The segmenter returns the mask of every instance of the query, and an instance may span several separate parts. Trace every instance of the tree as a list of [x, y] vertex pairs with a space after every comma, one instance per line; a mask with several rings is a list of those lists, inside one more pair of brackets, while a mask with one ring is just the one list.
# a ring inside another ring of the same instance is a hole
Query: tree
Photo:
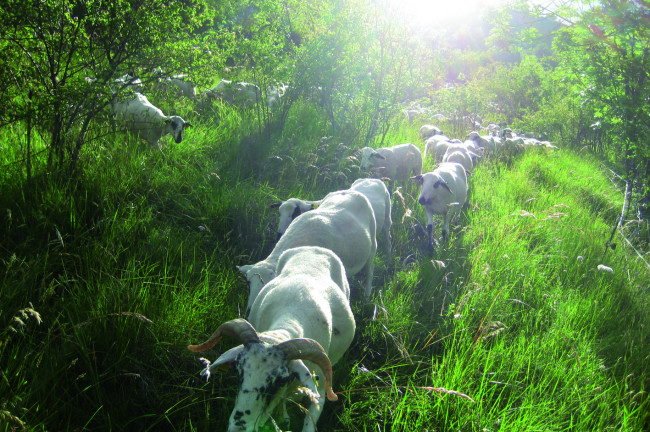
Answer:
[[612, 0], [604, 2], [594, 3], [592, 7], [583, 12], [573, 25], [560, 31], [554, 45], [559, 55], [560, 67], [574, 78], [583, 101], [583, 105], [594, 112], [592, 123], [600, 122], [613, 148], [617, 161], [622, 164], [627, 178], [631, 180], [639, 178], [647, 183], [650, 152], [647, 142], [650, 135], [650, 84], [648, 78], [650, 62], [650, 10], [640, 1]]
[[[0, 99], [7, 102], [0, 109], [0, 127], [10, 124], [24, 124], [28, 137], [33, 125], [39, 133], [47, 149], [48, 172], [68, 173], [75, 168], [80, 152], [87, 141], [90, 126], [115, 98], [122, 97], [136, 76], [146, 77], [155, 66], [178, 71], [183, 64], [190, 65], [198, 58], [197, 47], [191, 44], [193, 32], [203, 25], [208, 16], [203, 0], [187, 0], [170, 2], [163, 0], [70, 1], [64, 0], [9, 0], [0, 7], [0, 20], [4, 23], [0, 35]], [[28, 178], [30, 174], [31, 148], [28, 141], [25, 157]], [[129, 78], [118, 84], [115, 79], [128, 74]]]

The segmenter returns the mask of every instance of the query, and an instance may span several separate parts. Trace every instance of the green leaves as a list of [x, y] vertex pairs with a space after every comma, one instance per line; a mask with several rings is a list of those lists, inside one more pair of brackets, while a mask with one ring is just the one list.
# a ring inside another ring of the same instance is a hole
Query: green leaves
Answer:
[[[189, 43], [191, 34], [198, 29], [200, 12], [206, 17], [204, 2], [197, 1], [168, 2], [159, 0], [119, 0], [107, 3], [97, 0], [72, 2], [60, 0], [33, 2], [13, 0], [0, 7], [0, 18], [5, 24], [0, 43], [3, 47], [0, 65], [0, 86], [4, 99], [25, 102], [0, 108], [0, 120], [4, 123], [24, 122], [37, 127], [48, 142], [50, 168], [60, 171], [74, 165], [85, 142], [90, 124], [110, 102], [116, 89], [112, 84], [116, 78], [128, 72], [132, 76], [149, 72], [154, 65], [177, 71], [194, 55]], [[28, 102], [21, 96], [27, 93], [28, 88], [32, 96]]]

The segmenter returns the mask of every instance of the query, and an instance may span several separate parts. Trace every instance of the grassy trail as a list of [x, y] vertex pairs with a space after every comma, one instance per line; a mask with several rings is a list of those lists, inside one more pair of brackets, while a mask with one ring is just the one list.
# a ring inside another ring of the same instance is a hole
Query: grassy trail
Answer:
[[[267, 205], [292, 195], [318, 199], [331, 190], [345, 188], [356, 178], [355, 162], [342, 144], [324, 141], [258, 161], [255, 170], [232, 149], [225, 118], [218, 132], [196, 127], [195, 138], [161, 152], [148, 152], [138, 144], [97, 146], [86, 157], [87, 172], [84, 181], [73, 186], [40, 190], [23, 187], [4, 172], [0, 210], [6, 214], [0, 258], [4, 264], [0, 313], [0, 430], [158, 430], [191, 431], [225, 430], [237, 390], [236, 376], [225, 371], [205, 383], [198, 373], [202, 365], [184, 347], [205, 338], [220, 322], [242, 315], [248, 288], [234, 266], [263, 259], [273, 246], [277, 216]], [[353, 293], [357, 332], [350, 351], [334, 368], [334, 389], [341, 394], [339, 402], [326, 404], [319, 431], [564, 431], [647, 430], [649, 426], [648, 370], [650, 351], [648, 269], [623, 247], [604, 253], [604, 244], [622, 205], [622, 195], [591, 158], [560, 151], [553, 153], [529, 152], [508, 163], [496, 160], [483, 162], [471, 177], [469, 205], [455, 225], [450, 242], [429, 255], [421, 229], [426, 220], [413, 185], [393, 197], [393, 258], [377, 255], [373, 302], [365, 304]], [[302, 423], [300, 410], [290, 404], [293, 431]], [[613, 268], [613, 274], [596, 271], [599, 263]], [[362, 278], [353, 278], [352, 290], [361, 290]], [[226, 340], [218, 352], [231, 346]]]

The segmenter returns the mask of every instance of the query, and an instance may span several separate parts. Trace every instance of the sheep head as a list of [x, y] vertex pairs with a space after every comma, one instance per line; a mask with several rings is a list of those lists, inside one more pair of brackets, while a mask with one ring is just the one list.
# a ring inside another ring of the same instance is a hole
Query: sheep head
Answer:
[[177, 116], [171, 116], [166, 119], [165, 123], [169, 129], [168, 133], [169, 131], [173, 137], [176, 143], [181, 143], [183, 139], [183, 130], [187, 128], [193, 126], [189, 123], [184, 121], [181, 117]]
[[302, 214], [310, 210], [317, 208], [318, 204], [316, 203], [306, 201], [295, 198], [289, 198], [289, 199], [276, 205], [280, 216], [279, 220], [277, 236], [277, 241], [283, 235], [293, 220]]
[[252, 305], [255, 299], [266, 283], [272, 280], [276, 276], [275, 269], [276, 271], [275, 265], [272, 265], [265, 261], [261, 261], [255, 264], [239, 266], [237, 268], [246, 278], [249, 288], [249, 294], [246, 315], [247, 316]]
[[222, 324], [204, 344], [188, 346], [188, 349], [195, 352], [209, 349], [224, 335], [229, 334], [244, 343], [227, 351], [211, 364], [210, 368], [225, 364], [232, 364], [240, 381], [240, 389], [229, 422], [229, 432], [246, 432], [253, 431], [264, 425], [268, 417], [288, 390], [291, 383], [297, 379], [319, 396], [308, 368], [304, 365], [303, 360], [311, 361], [323, 371], [325, 380], [325, 388], [328, 399], [333, 400], [338, 399], [331, 389], [332, 373], [331, 362], [321, 345], [316, 340], [303, 338], [290, 340], [276, 345], [262, 342], [251, 324], [241, 318]]
[[360, 150], [361, 157], [360, 168], [367, 171], [372, 168], [376, 167], [379, 160], [385, 160], [385, 157], [375, 150], [369, 147], [365, 147]]
[[418, 180], [421, 186], [421, 191], [418, 202], [425, 207], [441, 200], [439, 189], [440, 188], [446, 189], [447, 192], [451, 193], [449, 186], [443, 178], [438, 173], [433, 172], [414, 177], [413, 179]]

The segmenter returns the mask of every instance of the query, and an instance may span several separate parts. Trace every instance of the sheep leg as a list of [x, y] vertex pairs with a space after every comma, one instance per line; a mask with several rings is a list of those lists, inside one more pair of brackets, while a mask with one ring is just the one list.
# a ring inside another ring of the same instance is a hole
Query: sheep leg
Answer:
[[433, 231], [434, 227], [433, 226], [433, 213], [428, 208], [426, 212], [427, 213], [428, 225], [427, 224], [428, 238], [428, 247], [429, 251], [433, 251]]
[[387, 223], [385, 223], [384, 227], [385, 249], [386, 254], [390, 259], [392, 252], [392, 246], [390, 229], [390, 225]]
[[449, 225], [451, 217], [452, 212], [448, 211], [448, 212], [444, 214], [444, 218], [442, 230], [442, 235], [443, 241], [448, 241], [449, 239]]
[[428, 248], [431, 252], [433, 249], [432, 235], [433, 229], [433, 225], [434, 224], [430, 223], [427, 225], [428, 237]]
[[366, 276], [365, 293], [365, 299], [369, 299], [372, 293], [372, 284], [374, 272], [374, 252], [371, 257], [366, 264], [365, 269]]

